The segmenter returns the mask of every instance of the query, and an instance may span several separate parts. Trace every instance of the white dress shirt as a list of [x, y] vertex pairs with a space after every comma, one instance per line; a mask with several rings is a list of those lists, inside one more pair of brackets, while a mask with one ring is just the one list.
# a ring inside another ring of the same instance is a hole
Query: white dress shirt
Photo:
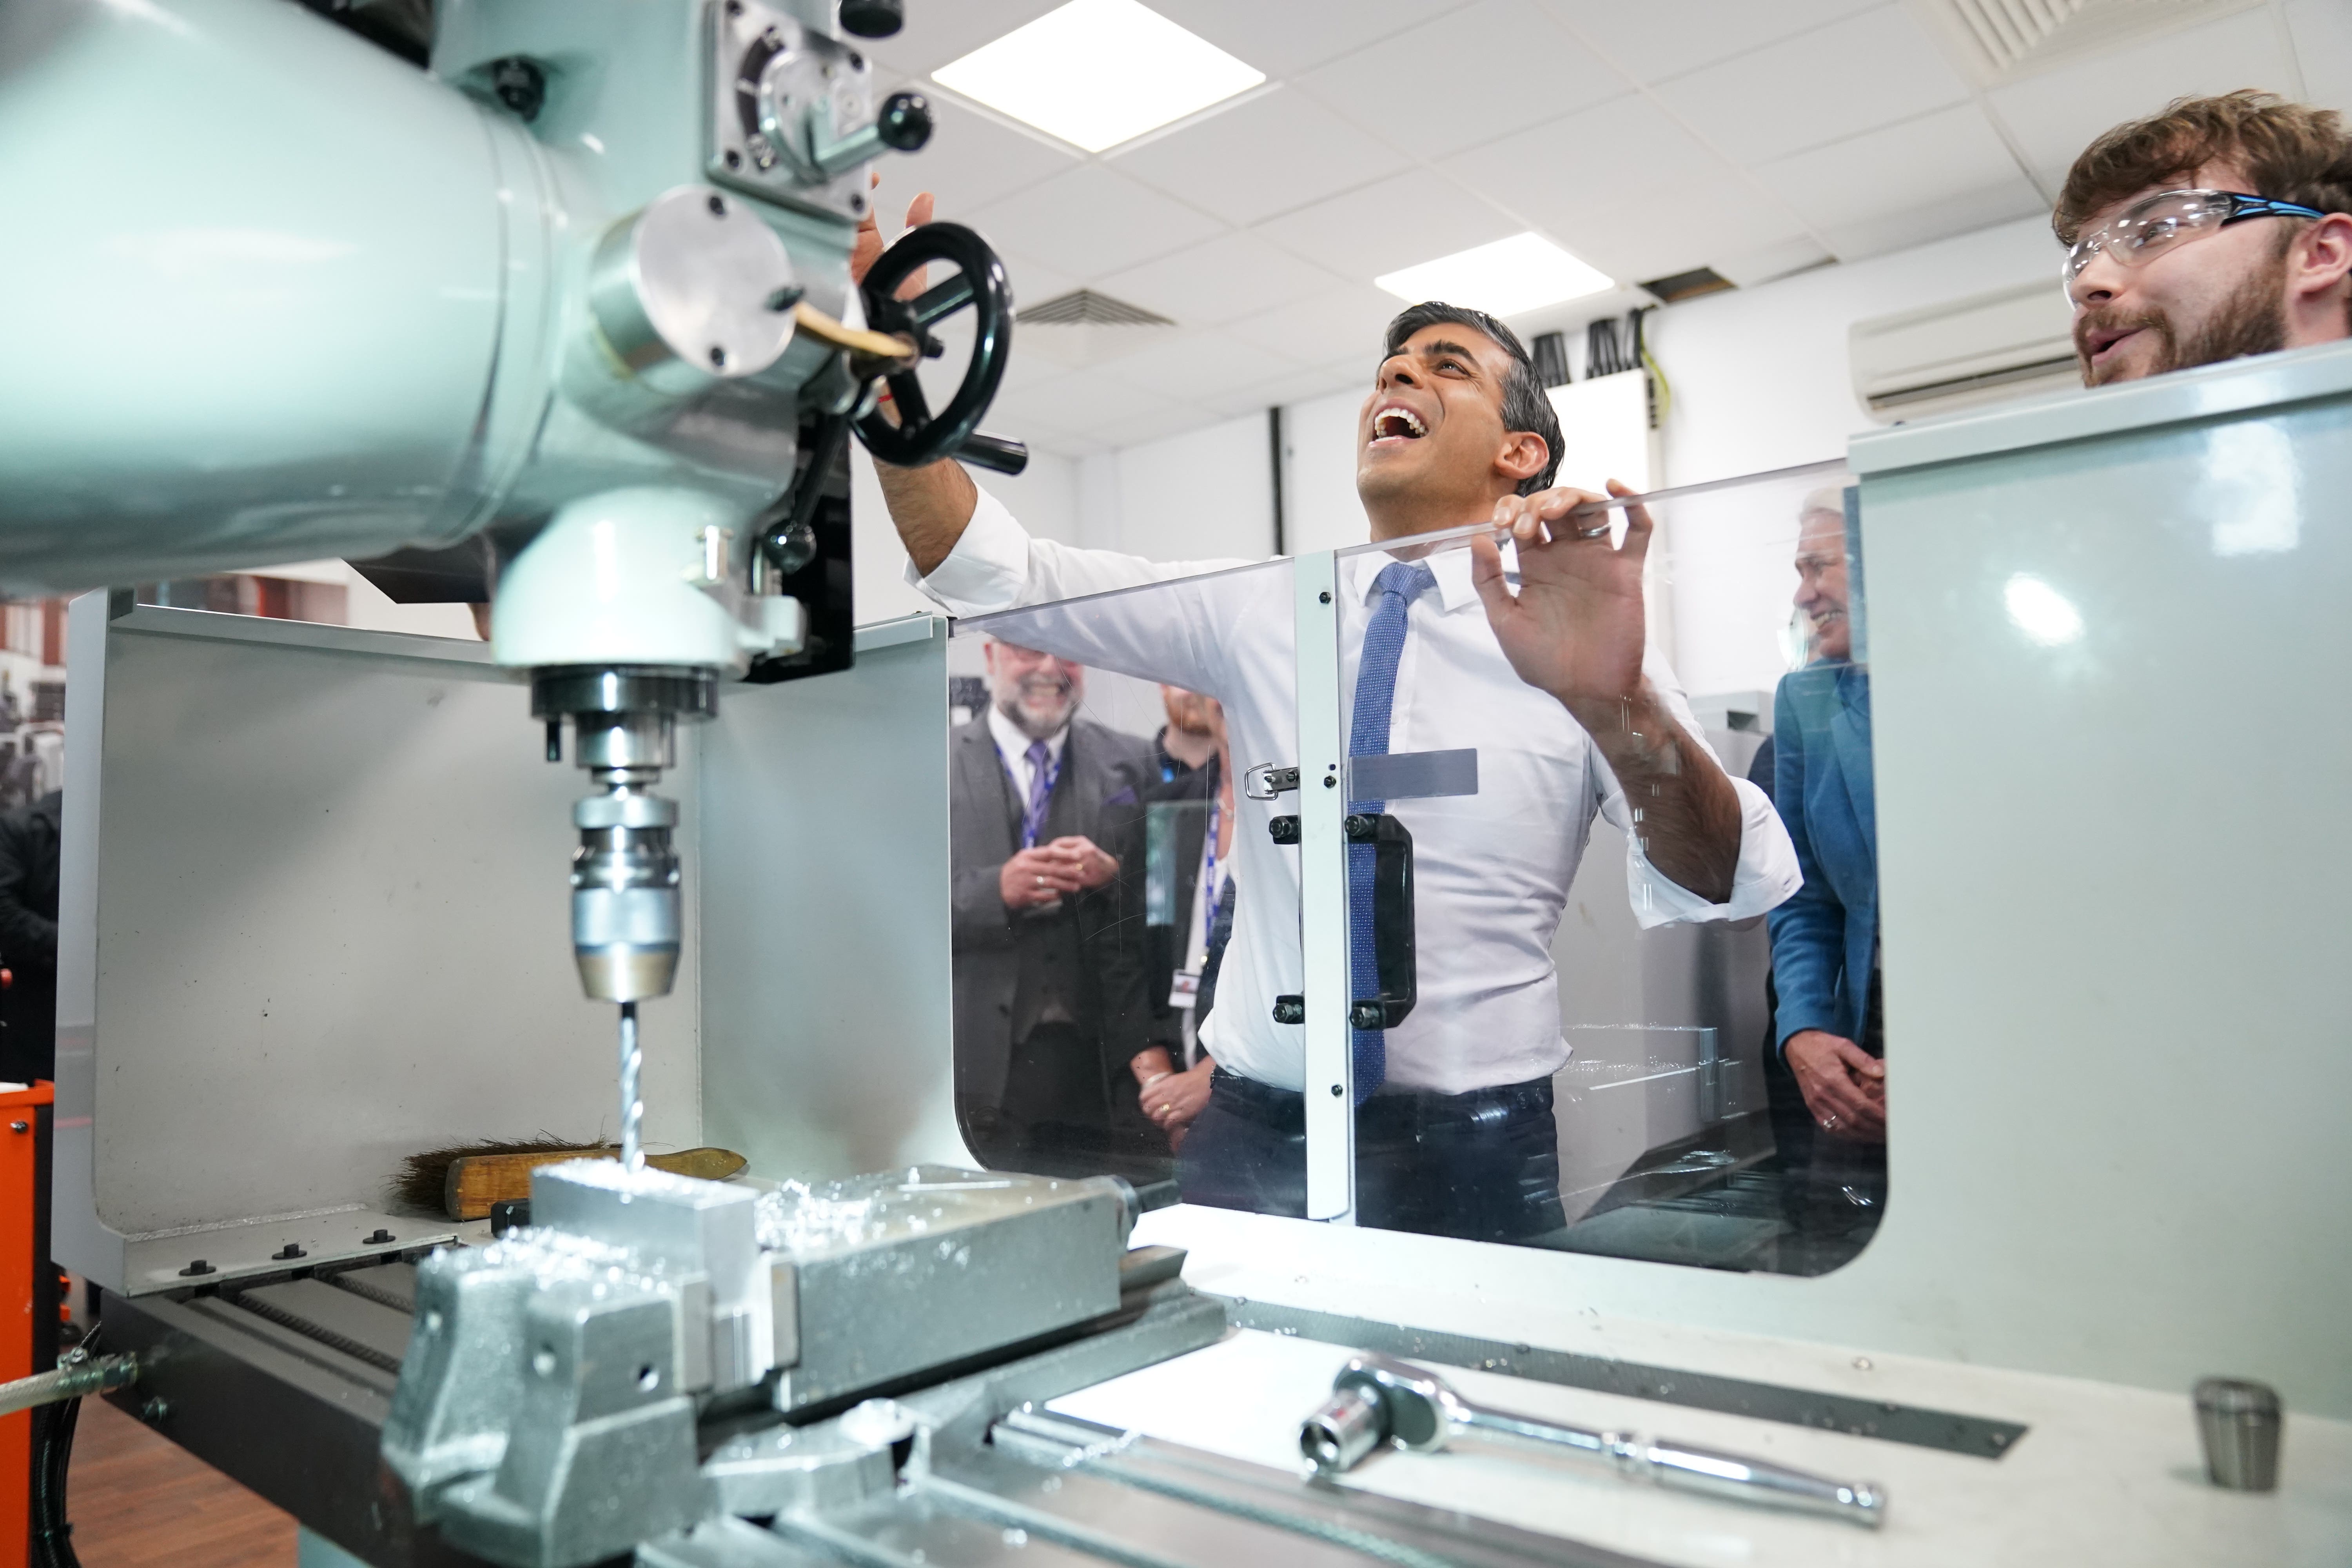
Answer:
[[[1426, 557], [1437, 584], [1413, 603], [1395, 685], [1390, 752], [1477, 749], [1478, 795], [1393, 801], [1387, 807], [1413, 837], [1419, 1004], [1386, 1037], [1389, 1085], [1453, 1094], [1550, 1076], [1568, 1061], [1551, 946], [1596, 812], [1627, 831], [1629, 898], [1641, 926], [1759, 916], [1788, 898], [1801, 882], [1791, 843], [1769, 798], [1744, 780], [1731, 780], [1743, 811], [1740, 852], [1730, 900], [1714, 904], [1659, 874], [1643, 856], [1628, 802], [1598, 748], [1557, 700], [1522, 682], [1503, 656], [1471, 581], [1469, 552], [1456, 548]], [[1034, 539], [985, 490], [956, 549], [927, 577], [908, 577], [953, 616], [1039, 606], [993, 628], [1011, 640], [1073, 660], [1213, 696], [1223, 702], [1235, 770], [1325, 762], [1297, 757], [1295, 619], [1287, 563], [1164, 563]], [[1272, 844], [1267, 822], [1297, 804], [1238, 799], [1233, 871], [1244, 891], [1202, 1044], [1225, 1068], [1276, 1088], [1304, 1089], [1303, 1026], [1273, 1022], [1274, 998], [1303, 992], [1297, 850]], [[1341, 561], [1339, 612], [1343, 733], [1376, 574], [1392, 558], [1374, 551]], [[1643, 672], [1675, 717], [1696, 740], [1700, 731], [1665, 661], [1650, 649]], [[1148, 584], [1159, 586], [1084, 605], [1055, 602]]]
[[[990, 731], [1009, 779], [1016, 784], [1015, 811], [1024, 812], [1036, 784], [1037, 768], [1027, 756], [1034, 739], [1019, 729], [991, 699], [986, 713]], [[1069, 731], [1066, 724], [1046, 739], [1049, 771], [1058, 769]]]

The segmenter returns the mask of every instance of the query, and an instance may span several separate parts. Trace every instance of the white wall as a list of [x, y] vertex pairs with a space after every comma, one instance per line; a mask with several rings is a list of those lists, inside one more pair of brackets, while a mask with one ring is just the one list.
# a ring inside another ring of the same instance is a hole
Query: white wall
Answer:
[[1262, 412], [1156, 441], [1083, 459], [1081, 529], [1086, 544], [1169, 560], [1261, 559], [1273, 551], [1272, 460], [1267, 418]]
[[[937, 608], [903, 580], [906, 557], [888, 519], [871, 459], [861, 446], [851, 444], [855, 616], [857, 625], [866, 625]], [[974, 470], [975, 479], [1007, 505], [1034, 534], [1074, 543], [1080, 542], [1076, 462], [1056, 455], [1033, 451], [1027, 469], [1017, 478]]]
[[1799, 274], [1756, 289], [1710, 295], [1658, 311], [1648, 319], [1647, 340], [1670, 381], [1674, 405], [1663, 432], [1666, 484], [1679, 485], [1842, 456], [1849, 436], [1874, 426], [1852, 391], [1846, 331], [1854, 321], [2028, 281], [2043, 280], [2055, 291], [2061, 254], [2045, 221], [2037, 217], [2009, 223], [1896, 254]]

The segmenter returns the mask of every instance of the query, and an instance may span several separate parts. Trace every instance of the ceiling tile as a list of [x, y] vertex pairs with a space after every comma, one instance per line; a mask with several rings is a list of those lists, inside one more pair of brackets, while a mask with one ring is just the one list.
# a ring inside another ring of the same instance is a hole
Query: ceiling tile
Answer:
[[1801, 220], [1775, 198], [1756, 190], [1736, 175], [1701, 190], [1665, 190], [1620, 203], [1606, 212], [1593, 214], [1572, 233], [1572, 247], [1592, 264], [1624, 283], [1637, 283], [1716, 264], [1725, 254], [1795, 241], [1806, 233]]
[[2149, 40], [2053, 70], [2046, 74], [1993, 89], [1989, 95], [1994, 111], [2013, 133], [2047, 189], [2055, 192], [2073, 161], [2094, 139], [2117, 124], [2158, 112], [2175, 96], [2224, 92], [2249, 86], [2292, 94], [2293, 74], [2270, 11], [2262, 8]]
[[1078, 287], [1078, 279], [1066, 272], [1006, 250], [997, 240], [997, 236], [985, 224], [975, 222], [972, 226], [995, 248], [1005, 266], [1016, 309], [1043, 302]]
[[1235, 224], [1250, 224], [1403, 169], [1409, 161], [1394, 149], [1296, 89], [1277, 89], [1112, 156], [1118, 170]]
[[1186, 331], [1118, 360], [1113, 372], [1121, 381], [1169, 398], [1203, 405], [1238, 386], [1247, 386], [1297, 372], [1297, 363], [1228, 335], [1203, 331]]
[[1150, 257], [1207, 238], [1220, 228], [1215, 220], [1101, 166], [1089, 163], [973, 212], [968, 220], [999, 247], [1029, 256], [1084, 280], [1133, 266]]
[[992, 410], [991, 423], [1017, 437], [1021, 419], [1032, 417], [1045, 426], [1088, 437], [1101, 424], [1169, 411], [1176, 406], [1174, 401], [1120, 381], [1107, 371], [1098, 369], [1073, 373], [1000, 396], [998, 408]]
[[[1634, 97], [1585, 110], [1445, 161], [1442, 169], [1537, 225], [1571, 252], [1624, 282], [1659, 275], [1626, 270], [1648, 264], [1627, 250], [1635, 216], [1668, 226], [1675, 245], [1689, 231], [1707, 229], [1736, 235], [1742, 247], [1783, 237], [1801, 226], [1791, 213], [1775, 212], [1738, 170], [1706, 147], [1647, 98]], [[1739, 224], [1763, 225], [1761, 233], [1740, 232]], [[1644, 240], [1639, 247], [1645, 258], [1658, 245]]]
[[1054, 9], [1066, 0], [929, 0], [907, 7], [908, 20], [900, 33], [867, 47], [875, 58], [909, 74], [924, 76]]
[[1773, 243], [1749, 246], [1743, 237], [1735, 252], [1718, 256], [1707, 265], [1738, 287], [1749, 288], [1836, 260], [1830, 249], [1809, 235]]
[[1230, 418], [1268, 407], [1287, 406], [1351, 389], [1369, 390], [1372, 368], [1368, 357], [1296, 373], [1206, 400], [1207, 406]]
[[882, 210], [898, 216], [913, 193], [927, 190], [936, 194], [940, 216], [953, 217], [1076, 165], [1078, 153], [1009, 128], [930, 89], [925, 89], [935, 121], [930, 142], [914, 154], [886, 157], [875, 165], [883, 179], [877, 200]]
[[1906, 9], [1885, 5], [1681, 77], [1656, 89], [1662, 100], [1724, 153], [1748, 163], [1761, 162], [1961, 101], [1968, 97], [1967, 85]]
[[1291, 77], [1461, 6], [1465, 0], [1152, 0], [1153, 9], [1273, 77]]
[[[2019, 218], [2047, 214], [2050, 208], [2032, 184], [2021, 174], [2013, 174], [2000, 181], [1979, 189], [1948, 193], [1934, 202], [1913, 209], [1875, 212], [1822, 227], [1822, 233], [1841, 260], [1853, 261], [1906, 248]], [[2055, 289], [2059, 252], [2053, 238], [2051, 250], [2052, 285]]]
[[1424, 170], [1412, 170], [1258, 225], [1254, 232], [1346, 278], [1365, 280], [1518, 232], [1521, 226], [1457, 185]]
[[1332, 274], [1275, 247], [1252, 234], [1229, 234], [1101, 279], [1103, 291], [1167, 316], [1186, 326], [1213, 326], [1308, 297], [1335, 284]]
[[1211, 410], [1187, 405], [1171, 405], [1159, 413], [1099, 421], [1088, 434], [1112, 448], [1121, 448], [1165, 439], [1219, 422], [1223, 416]]
[[1585, 49], [1530, 0], [1481, 0], [1478, 4], [1401, 34], [1302, 77], [1301, 86], [1349, 118], [1423, 156], [1442, 156], [1563, 112], [1623, 93], [1631, 85]]
[[1325, 364], [1353, 357], [1368, 378], [1378, 358], [1386, 323], [1405, 308], [1405, 301], [1369, 287], [1341, 284], [1312, 299], [1238, 321], [1224, 329], [1230, 335], [1300, 364]]
[[1880, 4], [1883, 0], [1675, 0], [1675, 4], [1629, 3], [1625, 0], [1543, 0], [1549, 8], [1581, 37], [1638, 81], [1653, 83], [1794, 35]]
[[2307, 101], [2352, 113], [2352, 8], [2339, 0], [2284, 0], [2284, 12], [2289, 26]]
[[1763, 164], [1755, 173], [1810, 223], [1820, 228], [1846, 225], [1887, 214], [1927, 207], [1941, 197], [2023, 182], [2023, 174], [1982, 111], [1969, 102]]

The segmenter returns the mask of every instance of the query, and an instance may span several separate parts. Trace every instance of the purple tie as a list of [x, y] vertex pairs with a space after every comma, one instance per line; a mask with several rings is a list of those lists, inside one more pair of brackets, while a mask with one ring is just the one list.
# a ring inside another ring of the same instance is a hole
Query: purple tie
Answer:
[[1032, 771], [1027, 805], [1024, 819], [1024, 848], [1034, 847], [1043, 828], [1050, 798], [1055, 781], [1050, 748], [1044, 740], [1033, 742], [1025, 753]]

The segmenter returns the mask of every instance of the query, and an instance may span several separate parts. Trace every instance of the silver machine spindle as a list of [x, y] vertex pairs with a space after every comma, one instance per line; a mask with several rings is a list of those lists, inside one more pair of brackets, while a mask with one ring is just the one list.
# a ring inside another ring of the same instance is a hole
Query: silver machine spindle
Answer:
[[1353, 1357], [1335, 1378], [1333, 1397], [1302, 1423], [1300, 1450], [1318, 1472], [1330, 1475], [1349, 1468], [1383, 1442], [1413, 1451], [1441, 1451], [1459, 1436], [1475, 1436], [1611, 1463], [1622, 1476], [1729, 1500], [1820, 1514], [1874, 1529], [1885, 1520], [1885, 1492], [1874, 1483], [1843, 1482], [1751, 1457], [1627, 1433], [1574, 1426], [1476, 1405], [1427, 1369], [1390, 1357], [1370, 1354]]
[[643, 1054], [639, 1042], [637, 1005], [633, 1001], [619, 1004], [619, 1060], [620, 1155], [623, 1167], [633, 1172], [643, 1168], [642, 1125], [644, 1108], [641, 1093]]
[[[590, 998], [618, 1003], [618, 1091], [622, 1163], [630, 1170], [642, 1169], [642, 1052], [638, 1003], [671, 991], [682, 942], [681, 869], [672, 834], [679, 820], [677, 803], [654, 793], [664, 771], [676, 763], [676, 723], [711, 716], [716, 708], [717, 671], [669, 667], [551, 667], [533, 671], [532, 713], [552, 726], [572, 720], [574, 758], [597, 791], [574, 804], [573, 821], [581, 837], [572, 864], [572, 921], [575, 956], [583, 988]], [[561, 750], [551, 738], [548, 755], [555, 761]]]

